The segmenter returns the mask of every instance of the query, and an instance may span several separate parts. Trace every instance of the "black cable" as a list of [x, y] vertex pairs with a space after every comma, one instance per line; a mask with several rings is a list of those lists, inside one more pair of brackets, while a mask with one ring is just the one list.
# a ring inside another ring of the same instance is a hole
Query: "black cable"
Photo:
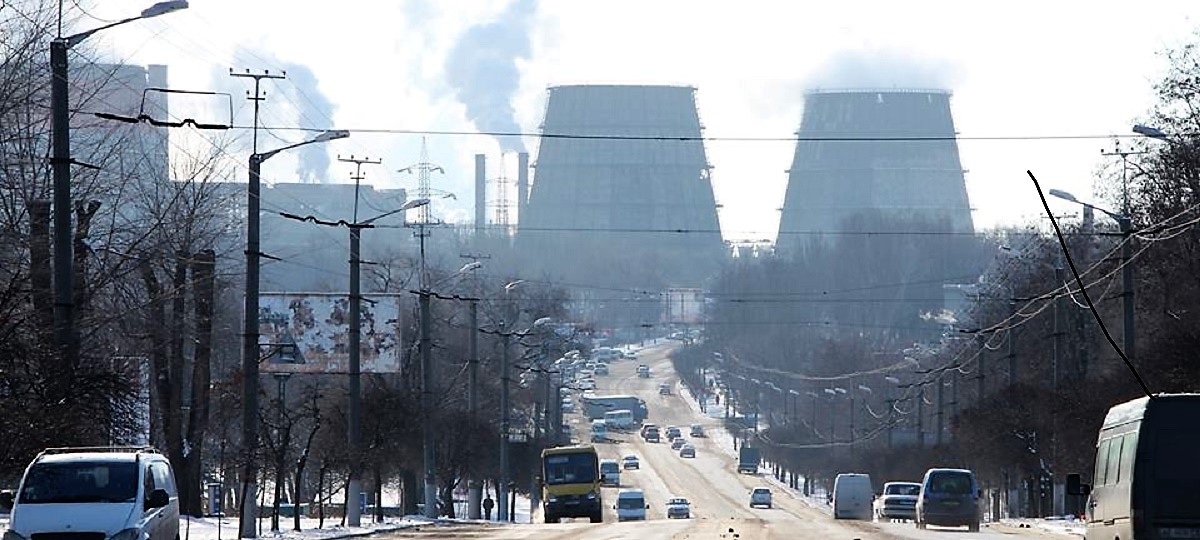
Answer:
[[1090, 310], [1094, 316], [1104, 335], [1112, 347], [1122, 359], [1134, 376], [1148, 398], [1154, 399], [1155, 397], [1142, 377], [1125, 353], [1117, 344], [1100, 316], [1083, 284], [1069, 251], [1056, 219], [1050, 209], [1038, 181], [1032, 172], [1027, 170], [1027, 174], [1033, 182], [1043, 206], [1053, 226], [1063, 252], [1071, 269], [1077, 284]]

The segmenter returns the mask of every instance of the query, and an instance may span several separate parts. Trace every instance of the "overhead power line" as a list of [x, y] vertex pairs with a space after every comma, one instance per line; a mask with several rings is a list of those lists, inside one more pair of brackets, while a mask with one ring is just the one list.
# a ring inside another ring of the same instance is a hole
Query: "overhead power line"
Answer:
[[[351, 127], [346, 129], [355, 133], [436, 136], [474, 136], [483, 135], [495, 137], [526, 137], [547, 139], [658, 141], [690, 142], [695, 141], [754, 142], [935, 142], [958, 141], [1019, 141], [1042, 140], [1085, 140], [1140, 139], [1142, 135], [1132, 134], [1063, 134], [1041, 135], [996, 135], [974, 136], [949, 135], [911, 136], [866, 136], [844, 135], [790, 136], [695, 136], [594, 134], [549, 133], [512, 131], [437, 130], [429, 129]], [[287, 131], [323, 132], [330, 128], [270, 126], [266, 129]], [[251, 129], [251, 126], [236, 126], [232, 129]]]

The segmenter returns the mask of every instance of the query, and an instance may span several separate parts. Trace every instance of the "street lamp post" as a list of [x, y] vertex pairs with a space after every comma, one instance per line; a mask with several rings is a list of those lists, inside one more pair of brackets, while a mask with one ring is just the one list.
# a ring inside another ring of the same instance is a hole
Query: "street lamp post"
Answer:
[[268, 152], [251, 154], [249, 161], [249, 177], [247, 211], [247, 244], [246, 253], [247, 263], [243, 331], [243, 443], [245, 447], [243, 478], [243, 491], [240, 503], [239, 527], [242, 538], [255, 538], [257, 534], [256, 522], [257, 514], [256, 510], [257, 470], [255, 455], [258, 444], [259, 308], [260, 262], [260, 176], [262, 163], [280, 152], [305, 145], [349, 137], [349, 132], [342, 130], [324, 131], [313, 139]]
[[58, 37], [50, 42], [50, 57], [52, 73], [51, 87], [52, 153], [51, 163], [53, 184], [54, 262], [53, 282], [54, 288], [54, 333], [57, 345], [67, 365], [77, 364], [78, 351], [77, 334], [74, 323], [73, 278], [73, 246], [71, 214], [71, 166], [73, 162], [70, 147], [70, 118], [68, 89], [69, 77], [67, 51], [97, 32], [134, 21], [158, 16], [188, 8], [187, 0], [174, 0], [157, 3], [144, 10], [137, 16], [124, 19], [84, 32], [65, 37]]
[[[499, 322], [500, 330], [492, 333], [497, 334], [501, 337], [501, 361], [500, 370], [501, 384], [500, 407], [501, 411], [499, 456], [500, 462], [500, 477], [497, 488], [498, 499], [501, 504], [498, 507], [497, 519], [502, 522], [512, 519], [508, 506], [505, 502], [509, 498], [510, 480], [509, 459], [510, 415], [509, 398], [511, 382], [510, 371], [510, 344], [512, 336], [523, 337], [536, 328], [551, 322], [551, 318], [540, 318], [527, 330], [519, 332], [506, 330], [507, 323], [503, 320]], [[505, 285], [506, 293], [524, 281], [519, 280]]]
[[1128, 207], [1125, 212], [1119, 214], [1077, 199], [1074, 195], [1065, 191], [1052, 189], [1047, 192], [1052, 196], [1065, 200], [1076, 203], [1107, 215], [1117, 222], [1123, 239], [1122, 251], [1123, 312], [1124, 318], [1123, 331], [1124, 351], [1127, 358], [1133, 363], [1135, 356], [1135, 303], [1134, 280], [1132, 260], [1132, 222]]

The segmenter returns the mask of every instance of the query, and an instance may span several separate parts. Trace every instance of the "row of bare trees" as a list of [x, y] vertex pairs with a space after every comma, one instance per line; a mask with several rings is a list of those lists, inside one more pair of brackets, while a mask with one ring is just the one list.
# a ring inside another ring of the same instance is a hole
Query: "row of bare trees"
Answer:
[[[241, 394], [240, 347], [242, 240], [239, 235], [245, 191], [234, 185], [228, 140], [194, 135], [183, 139], [204, 141], [183, 151], [160, 127], [107, 124], [81, 111], [99, 111], [136, 116], [138, 110], [125, 110], [128, 67], [98, 63], [84, 46], [73, 48], [71, 88], [73, 159], [91, 165], [73, 170], [74, 251], [76, 320], [82, 352], [78, 365], [66, 365], [52, 343], [54, 295], [51, 286], [51, 205], [48, 41], [57, 29], [58, 3], [46, 0], [22, 0], [0, 6], [0, 154], [0, 407], [0, 483], [12, 487], [29, 461], [46, 447], [150, 443], [166, 453], [175, 471], [183, 513], [202, 515], [206, 484], [221, 483], [225, 512], [236, 509], [241, 460], [247, 455], [240, 439]], [[270, 486], [275, 528], [284, 502], [313, 502], [319, 509], [346, 504], [345, 480], [351, 464], [361, 464], [378, 502], [390, 486], [402, 486], [403, 511], [415, 514], [421, 455], [420, 421], [436, 417], [439, 473], [445, 511], [453, 512], [453, 491], [466, 479], [496, 479], [500, 341], [493, 334], [481, 335], [480, 414], [471, 416], [466, 408], [467, 304], [459, 300], [435, 301], [434, 359], [439, 399], [434, 411], [422, 410], [417, 400], [415, 295], [405, 301], [400, 325], [402, 360], [401, 372], [364, 375], [362, 452], [351, 456], [346, 443], [346, 374], [297, 374], [287, 378], [265, 375], [260, 382], [261, 446], [248, 454], [261, 463], [262, 484]], [[480, 323], [489, 328], [528, 328], [538, 317], [564, 318], [566, 298], [562, 291], [532, 282], [500, 296], [508, 280], [492, 277], [467, 281], [434, 270], [433, 283], [462, 297], [481, 290]], [[370, 292], [408, 294], [417, 265], [411, 255], [397, 255], [371, 266]], [[534, 401], [533, 390], [517, 388], [512, 400], [518, 412]], [[515, 451], [514, 460], [529, 462], [536, 448]], [[532, 352], [517, 344], [516, 360]]]

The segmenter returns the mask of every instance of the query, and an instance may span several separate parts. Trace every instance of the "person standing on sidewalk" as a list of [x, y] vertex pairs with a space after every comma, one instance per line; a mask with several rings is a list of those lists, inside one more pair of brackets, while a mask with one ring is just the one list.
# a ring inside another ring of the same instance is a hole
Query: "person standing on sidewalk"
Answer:
[[482, 506], [485, 514], [485, 520], [491, 521], [492, 510], [494, 506], [494, 502], [489, 494], [482, 502]]

